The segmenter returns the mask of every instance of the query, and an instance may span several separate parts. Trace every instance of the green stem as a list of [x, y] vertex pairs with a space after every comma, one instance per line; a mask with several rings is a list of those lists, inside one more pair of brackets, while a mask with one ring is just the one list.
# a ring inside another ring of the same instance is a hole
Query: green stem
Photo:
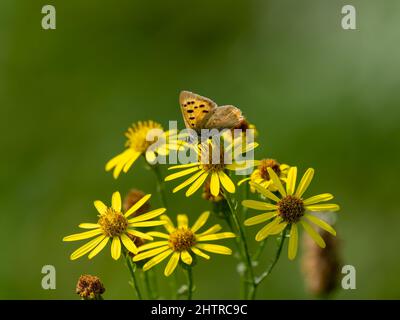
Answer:
[[189, 265], [186, 269], [187, 271], [188, 289], [188, 293], [187, 300], [192, 300], [193, 286], [193, 278], [192, 269]]
[[[245, 183], [243, 193], [243, 199], [249, 199], [249, 193], [250, 187], [248, 183]], [[242, 211], [243, 219], [246, 219], [247, 217], [247, 207], [243, 206], [242, 207]]]
[[159, 293], [157, 279], [154, 273], [154, 270], [149, 270], [147, 271], [150, 282], [150, 286], [151, 284], [153, 291], [152, 289], [153, 295], [153, 299], [158, 299], [159, 297]]
[[258, 246], [257, 250], [253, 256], [253, 261], [257, 261], [260, 257], [263, 252], [264, 249], [268, 238], [265, 239], [261, 241], [259, 246]]
[[167, 208], [167, 199], [165, 191], [165, 185], [162, 176], [160, 168], [160, 165], [156, 164], [155, 165], [151, 165], [151, 167], [153, 170], [156, 176], [157, 180], [157, 191], [160, 195], [161, 200], [163, 207]]
[[146, 288], [147, 293], [147, 297], [148, 295], [149, 299], [154, 300], [155, 298], [153, 294], [153, 291], [151, 287], [150, 280], [148, 272], [143, 272], [144, 280]]
[[252, 286], [252, 290], [250, 292], [250, 297], [254, 298], [253, 297], [253, 293], [255, 290], [256, 285], [254, 273], [251, 259], [245, 234], [243, 229], [239, 221], [237, 216], [236, 207], [233, 201], [228, 192], [224, 191], [224, 196], [228, 203], [231, 213], [233, 221], [238, 232], [243, 246], [244, 258], [247, 267], [247, 271], [249, 272], [250, 279], [249, 281]]
[[135, 273], [134, 267], [135, 267], [131, 258], [128, 253], [124, 252], [125, 257], [127, 266], [129, 270], [132, 280], [132, 284], [134, 289], [136, 293], [137, 298], [140, 300], [142, 300], [142, 295], [139, 288]]
[[256, 290], [257, 288], [266, 277], [269, 276], [272, 271], [277, 263], [280, 257], [285, 240], [286, 236], [286, 228], [282, 233], [280, 239], [278, 239], [277, 248], [274, 258], [263, 273], [256, 279], [255, 283], [255, 287], [253, 293], [252, 299], [254, 299], [256, 294]]

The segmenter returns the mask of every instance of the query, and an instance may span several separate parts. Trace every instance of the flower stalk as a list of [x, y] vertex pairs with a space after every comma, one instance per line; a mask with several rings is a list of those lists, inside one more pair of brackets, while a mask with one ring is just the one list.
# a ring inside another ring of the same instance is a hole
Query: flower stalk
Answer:
[[246, 266], [246, 271], [249, 276], [248, 282], [251, 286], [250, 291], [249, 289], [248, 296], [253, 300], [254, 293], [256, 287], [256, 283], [253, 269], [251, 257], [249, 251], [245, 233], [239, 220], [237, 214], [237, 209], [236, 211], [237, 206], [231, 196], [226, 192], [224, 192], [224, 196], [229, 206], [231, 214], [232, 220], [239, 235], [241, 241], [242, 249], [242, 257]]
[[129, 254], [124, 249], [125, 261], [126, 259], [126, 264], [130, 273], [132, 281], [131, 284], [135, 291], [137, 299], [142, 300], [143, 298], [138, 283], [135, 272], [136, 270], [136, 264], [133, 263], [131, 258]]

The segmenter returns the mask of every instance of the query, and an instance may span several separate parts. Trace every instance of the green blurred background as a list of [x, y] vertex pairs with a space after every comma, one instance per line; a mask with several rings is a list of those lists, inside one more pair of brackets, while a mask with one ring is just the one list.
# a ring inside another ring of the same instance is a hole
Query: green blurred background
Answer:
[[[133, 121], [153, 119], [167, 125], [168, 120], [178, 120], [183, 128], [177, 97], [180, 90], [187, 89], [212, 98], [220, 104], [233, 104], [241, 108], [247, 117], [259, 129], [261, 146], [256, 153], [257, 158], [268, 156], [299, 167], [302, 172], [311, 165], [317, 171], [310, 193], [332, 192], [342, 207], [337, 227], [342, 243], [343, 263], [356, 266], [357, 273], [357, 290], [338, 290], [335, 297], [346, 299], [400, 298], [399, 215], [397, 182], [399, 170], [400, 103], [400, 2], [395, 0], [375, 1], [351, 1], [357, 10], [357, 30], [346, 31], [341, 28], [341, 7], [350, 1], [312, 0], [292, 1], [285, 0], [155, 1], [2, 0], [0, 4], [0, 81], [1, 143], [0, 242], [2, 246], [0, 269], [0, 299], [76, 299], [74, 288], [80, 273], [100, 275], [106, 287], [105, 299], [132, 298], [132, 291], [127, 282], [128, 274], [121, 261], [112, 261], [108, 249], [90, 262], [85, 258], [71, 262], [67, 257], [80, 243], [62, 243], [62, 237], [77, 231], [77, 223], [95, 220], [96, 214], [91, 201], [98, 199], [109, 201], [112, 191], [119, 190], [124, 193], [134, 186], [150, 193], [155, 191], [154, 177], [139, 160], [129, 173], [115, 180], [104, 169], [105, 162], [122, 150], [125, 140], [123, 133]], [[214, 255], [211, 262], [202, 262], [195, 268], [196, 298], [226, 299], [238, 297], [239, 286], [236, 275], [234, 258]], [[299, 258], [290, 263], [284, 254], [273, 274], [260, 288], [258, 298], [310, 298], [304, 287]], [[170, 197], [170, 216], [184, 211], [193, 218], [208, 207], [199, 193], [187, 200], [182, 192]], [[41, 7], [52, 3], [57, 9], [57, 30], [44, 31], [41, 27]], [[41, 289], [41, 267], [47, 264], [55, 265], [57, 272], [57, 290]], [[151, 204], [155, 208], [161, 204], [155, 195]], [[270, 243], [266, 251], [272, 253], [273, 247]], [[251, 239], [252, 251], [257, 245]]]

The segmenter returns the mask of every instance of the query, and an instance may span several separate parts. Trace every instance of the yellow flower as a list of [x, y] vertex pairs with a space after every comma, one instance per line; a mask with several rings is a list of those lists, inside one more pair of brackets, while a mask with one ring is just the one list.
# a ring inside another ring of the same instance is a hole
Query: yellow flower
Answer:
[[[248, 181], [261, 185], [264, 188], [274, 192], [277, 191], [277, 187], [274, 184], [268, 172], [268, 168], [272, 168], [275, 173], [279, 176], [281, 182], [286, 183], [287, 175], [290, 167], [286, 164], [281, 164], [274, 159], [262, 159], [257, 163], [258, 165], [257, 169], [254, 170], [250, 177], [243, 179], [237, 183], [239, 187], [243, 182]], [[250, 188], [251, 192], [255, 193], [256, 189], [251, 185]]]
[[[182, 171], [168, 175], [165, 179], [165, 181], [170, 181], [191, 174], [193, 175], [173, 189], [173, 193], [177, 192], [182, 189], [190, 185], [186, 192], [186, 196], [188, 197], [195, 193], [206, 181], [209, 177], [211, 195], [217, 197], [221, 192], [221, 186], [229, 193], [235, 193], [235, 186], [230, 177], [226, 174], [226, 170], [234, 171], [237, 170], [242, 170], [250, 168], [254, 165], [254, 161], [245, 160], [240, 162], [235, 162], [235, 155], [237, 155], [237, 148], [239, 144], [231, 142], [225, 150], [222, 146], [218, 146], [214, 143], [209, 142], [197, 145], [194, 149], [196, 151], [198, 158], [198, 162], [169, 167], [168, 170], [183, 169]], [[220, 154], [219, 163], [214, 163], [212, 150], [217, 147], [220, 148]], [[255, 142], [248, 145], [246, 150], [240, 152], [247, 152], [258, 146]], [[225, 159], [231, 159], [229, 164], [224, 163]], [[240, 138], [240, 147], [242, 143]]]
[[145, 259], [152, 258], [143, 265], [143, 270], [146, 271], [153, 267], [168, 257], [171, 256], [164, 271], [165, 277], [172, 274], [181, 259], [186, 265], [191, 265], [193, 260], [193, 254], [204, 258], [208, 260], [211, 257], [201, 250], [213, 253], [228, 255], [232, 254], [232, 250], [227, 247], [219, 245], [204, 243], [203, 242], [230, 238], [234, 238], [235, 234], [228, 232], [216, 233], [222, 229], [218, 223], [200, 234], [196, 232], [205, 224], [210, 214], [208, 211], [201, 214], [200, 216], [191, 228], [189, 227], [187, 214], [179, 214], [177, 217], [178, 227], [175, 227], [170, 219], [165, 215], [161, 216], [161, 220], [167, 222], [164, 226], [169, 234], [158, 232], [148, 232], [149, 235], [160, 238], [165, 240], [152, 242], [144, 245], [139, 248], [140, 253], [133, 258], [133, 261], [139, 261]]
[[[150, 121], [139, 122], [131, 126], [125, 134], [128, 139], [125, 145], [126, 145], [127, 149], [107, 162], [106, 167], [106, 172], [114, 169], [113, 174], [114, 178], [118, 178], [121, 172], [122, 171], [126, 173], [137, 159], [144, 154], [147, 161], [152, 165], [156, 159], [157, 155], [167, 156], [170, 150], [179, 150], [179, 148], [183, 142], [178, 140], [178, 134], [177, 130], [172, 130], [164, 132], [162, 126], [158, 123], [150, 120]], [[159, 139], [161, 139], [159, 143], [153, 146]]]
[[62, 241], [76, 241], [96, 237], [72, 253], [69, 259], [74, 260], [88, 253], [89, 260], [97, 255], [107, 244], [111, 238], [111, 255], [113, 259], [118, 260], [121, 253], [121, 242], [127, 250], [135, 254], [138, 254], [138, 248], [131, 239], [130, 236], [138, 237], [149, 240], [154, 240], [151, 236], [136, 229], [138, 228], [155, 226], [165, 224], [165, 221], [155, 220], [150, 220], [164, 213], [167, 209], [163, 208], [157, 209], [130, 219], [128, 218], [151, 198], [151, 194], [146, 195], [133, 205], [129, 210], [124, 213], [121, 210], [121, 197], [119, 192], [114, 192], [112, 196], [112, 206], [108, 207], [102, 202], [98, 200], [93, 203], [99, 214], [99, 218], [97, 223], [83, 223], [78, 226], [83, 229], [92, 229], [89, 231], [83, 232], [64, 237]]
[[249, 226], [259, 224], [272, 219], [273, 220], [264, 226], [256, 235], [256, 240], [261, 241], [271, 235], [278, 234], [285, 230], [287, 226], [290, 228], [290, 236], [288, 248], [288, 257], [292, 260], [296, 257], [298, 244], [298, 229], [297, 225], [300, 223], [305, 230], [322, 249], [327, 245], [319, 234], [314, 230], [309, 223], [310, 222], [336, 236], [336, 232], [328, 223], [306, 212], [309, 211], [313, 212], [324, 211], [335, 211], [339, 210], [339, 205], [320, 203], [334, 199], [332, 194], [326, 193], [303, 199], [303, 194], [307, 189], [314, 175], [314, 171], [311, 167], [306, 171], [296, 190], [296, 185], [297, 167], [290, 167], [285, 190], [275, 171], [268, 167], [268, 171], [270, 176], [277, 188], [280, 195], [280, 198], [267, 189], [255, 183], [250, 183], [254, 188], [264, 196], [277, 204], [274, 204], [261, 201], [249, 200], [243, 200], [242, 205], [246, 207], [267, 212], [255, 216], [245, 220], [244, 225]]

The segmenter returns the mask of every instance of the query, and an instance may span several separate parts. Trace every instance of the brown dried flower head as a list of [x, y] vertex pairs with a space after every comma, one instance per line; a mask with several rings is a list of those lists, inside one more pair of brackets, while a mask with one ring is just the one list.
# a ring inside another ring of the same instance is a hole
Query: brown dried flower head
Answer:
[[105, 289], [101, 281], [97, 276], [87, 275], [81, 275], [77, 283], [76, 289], [76, 293], [80, 295], [80, 297], [84, 300], [102, 300], [102, 296], [101, 296], [105, 291]]
[[325, 249], [320, 248], [311, 238], [307, 233], [303, 233], [303, 246], [302, 269], [306, 286], [309, 292], [313, 295], [321, 297], [325, 297], [331, 294], [336, 288], [339, 281], [341, 260], [338, 239], [334, 236], [323, 230], [319, 229], [318, 232], [327, 244]]
[[[146, 195], [143, 191], [136, 189], [131, 189], [125, 197], [123, 203], [123, 207], [125, 212], [127, 211], [142, 198]], [[147, 202], [133, 214], [132, 217], [135, 216], [148, 212], [150, 209], [150, 204], [151, 203]]]

